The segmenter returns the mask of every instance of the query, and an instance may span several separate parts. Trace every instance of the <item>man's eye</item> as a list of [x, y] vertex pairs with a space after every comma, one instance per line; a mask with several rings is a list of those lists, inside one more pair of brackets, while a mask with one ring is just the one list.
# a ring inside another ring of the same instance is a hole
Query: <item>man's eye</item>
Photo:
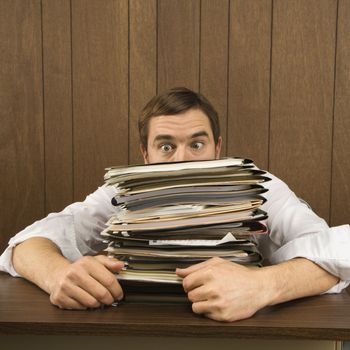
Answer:
[[203, 148], [204, 144], [203, 142], [196, 142], [192, 143], [192, 148], [196, 150], [199, 150]]
[[170, 144], [164, 144], [160, 146], [161, 151], [165, 153], [171, 152], [173, 150], [173, 146]]

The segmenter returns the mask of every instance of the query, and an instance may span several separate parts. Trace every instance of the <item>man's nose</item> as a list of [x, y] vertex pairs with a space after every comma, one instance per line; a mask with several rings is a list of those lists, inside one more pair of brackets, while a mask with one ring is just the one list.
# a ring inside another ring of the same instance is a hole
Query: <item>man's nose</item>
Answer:
[[191, 160], [190, 157], [189, 153], [187, 152], [186, 147], [177, 147], [176, 152], [175, 152], [173, 157], [173, 161], [177, 162], [182, 161], [186, 161]]

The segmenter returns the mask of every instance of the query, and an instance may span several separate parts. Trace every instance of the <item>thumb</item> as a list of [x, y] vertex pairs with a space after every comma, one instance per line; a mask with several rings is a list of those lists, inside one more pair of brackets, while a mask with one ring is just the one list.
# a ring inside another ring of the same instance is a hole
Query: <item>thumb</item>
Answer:
[[124, 266], [125, 265], [124, 262], [120, 261], [119, 260], [112, 257], [104, 256], [105, 255], [101, 255], [94, 257], [108, 269], [112, 272], [117, 272], [121, 270]]

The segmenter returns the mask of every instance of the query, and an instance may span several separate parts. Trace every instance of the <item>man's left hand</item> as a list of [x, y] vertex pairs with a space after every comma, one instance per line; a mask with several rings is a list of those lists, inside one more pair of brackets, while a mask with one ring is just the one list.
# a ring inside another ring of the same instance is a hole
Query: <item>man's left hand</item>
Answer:
[[269, 303], [268, 288], [265, 287], [267, 281], [265, 281], [261, 269], [250, 268], [219, 258], [213, 258], [203, 262], [189, 267], [185, 269], [176, 269], [177, 276], [183, 277], [183, 286], [185, 291], [188, 295], [189, 300], [193, 303], [192, 306], [193, 312], [204, 315], [214, 320], [230, 322], [250, 317]]

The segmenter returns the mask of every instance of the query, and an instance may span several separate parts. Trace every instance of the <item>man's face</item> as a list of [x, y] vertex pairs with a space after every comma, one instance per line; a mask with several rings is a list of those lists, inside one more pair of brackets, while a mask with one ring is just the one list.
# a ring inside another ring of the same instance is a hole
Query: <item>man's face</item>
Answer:
[[215, 145], [214, 139], [209, 119], [200, 109], [191, 109], [183, 113], [175, 115], [159, 116], [151, 118], [149, 125], [148, 142], [147, 151], [141, 144], [141, 150], [145, 163], [173, 162], [178, 161], [205, 160], [219, 159], [222, 140], [220, 136], [217, 145]]

